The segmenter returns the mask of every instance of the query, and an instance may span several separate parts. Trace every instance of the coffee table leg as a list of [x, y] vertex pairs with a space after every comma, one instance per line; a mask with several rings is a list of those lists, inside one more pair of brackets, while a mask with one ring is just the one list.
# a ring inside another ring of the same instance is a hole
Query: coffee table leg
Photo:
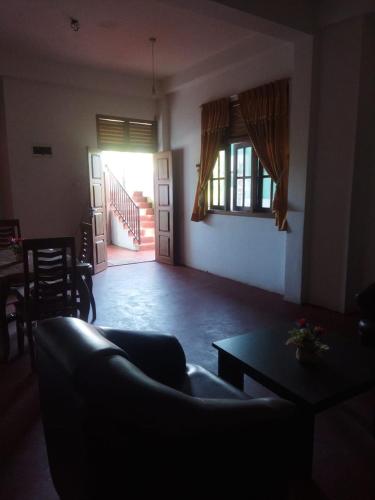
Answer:
[[244, 378], [243, 371], [239, 367], [237, 362], [233, 360], [233, 358], [227, 354], [219, 350], [218, 357], [218, 373], [219, 377], [223, 379], [239, 389], [243, 390], [244, 386]]
[[315, 419], [315, 414], [312, 412], [307, 412], [307, 411], [302, 414], [303, 429], [302, 429], [300, 445], [301, 446], [300, 453], [301, 460], [300, 460], [302, 476], [306, 479], [311, 479], [312, 475], [313, 463], [314, 441]]

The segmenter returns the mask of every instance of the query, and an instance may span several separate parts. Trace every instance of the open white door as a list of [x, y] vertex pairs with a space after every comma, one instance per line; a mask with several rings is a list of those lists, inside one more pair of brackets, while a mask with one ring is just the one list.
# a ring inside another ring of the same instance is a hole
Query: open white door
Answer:
[[102, 271], [107, 268], [107, 252], [106, 229], [105, 202], [104, 179], [100, 152], [95, 150], [89, 150], [88, 153], [90, 192], [90, 211], [92, 227], [93, 249], [93, 260], [94, 274]]
[[154, 209], [155, 213], [155, 261], [174, 265], [174, 245], [173, 222], [173, 178], [172, 155], [169, 151], [154, 154], [154, 183], [155, 205]]

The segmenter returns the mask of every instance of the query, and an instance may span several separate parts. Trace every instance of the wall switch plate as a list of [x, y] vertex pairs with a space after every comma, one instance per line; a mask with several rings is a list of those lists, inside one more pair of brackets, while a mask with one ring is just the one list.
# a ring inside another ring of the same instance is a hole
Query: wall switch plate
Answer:
[[52, 156], [52, 147], [50, 146], [33, 146], [32, 148], [33, 152], [33, 156]]

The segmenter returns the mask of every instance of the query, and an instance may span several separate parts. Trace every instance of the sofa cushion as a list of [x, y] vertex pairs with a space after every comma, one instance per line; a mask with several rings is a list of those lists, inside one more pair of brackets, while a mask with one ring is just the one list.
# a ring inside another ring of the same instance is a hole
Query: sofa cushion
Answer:
[[194, 364], [187, 364], [186, 376], [183, 384], [180, 390], [186, 394], [195, 397], [204, 398], [241, 399], [244, 400], [252, 398], [202, 367]]

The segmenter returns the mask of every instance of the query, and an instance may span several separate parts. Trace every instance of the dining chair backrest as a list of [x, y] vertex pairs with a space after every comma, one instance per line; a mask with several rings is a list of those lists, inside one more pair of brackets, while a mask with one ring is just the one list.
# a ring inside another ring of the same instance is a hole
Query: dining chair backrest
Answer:
[[81, 222], [80, 227], [80, 235], [81, 239], [80, 244], [79, 258], [79, 262], [84, 263], [88, 263], [92, 264], [92, 224], [84, 222]]
[[18, 219], [0, 219], [0, 249], [9, 247], [11, 243], [11, 239], [13, 238], [17, 239], [21, 238], [20, 225]]
[[33, 320], [57, 316], [77, 315], [76, 263], [75, 246], [75, 241], [73, 237], [62, 237], [60, 238], [32, 239], [23, 240], [23, 257], [25, 281], [24, 286], [24, 300], [31, 305]]

